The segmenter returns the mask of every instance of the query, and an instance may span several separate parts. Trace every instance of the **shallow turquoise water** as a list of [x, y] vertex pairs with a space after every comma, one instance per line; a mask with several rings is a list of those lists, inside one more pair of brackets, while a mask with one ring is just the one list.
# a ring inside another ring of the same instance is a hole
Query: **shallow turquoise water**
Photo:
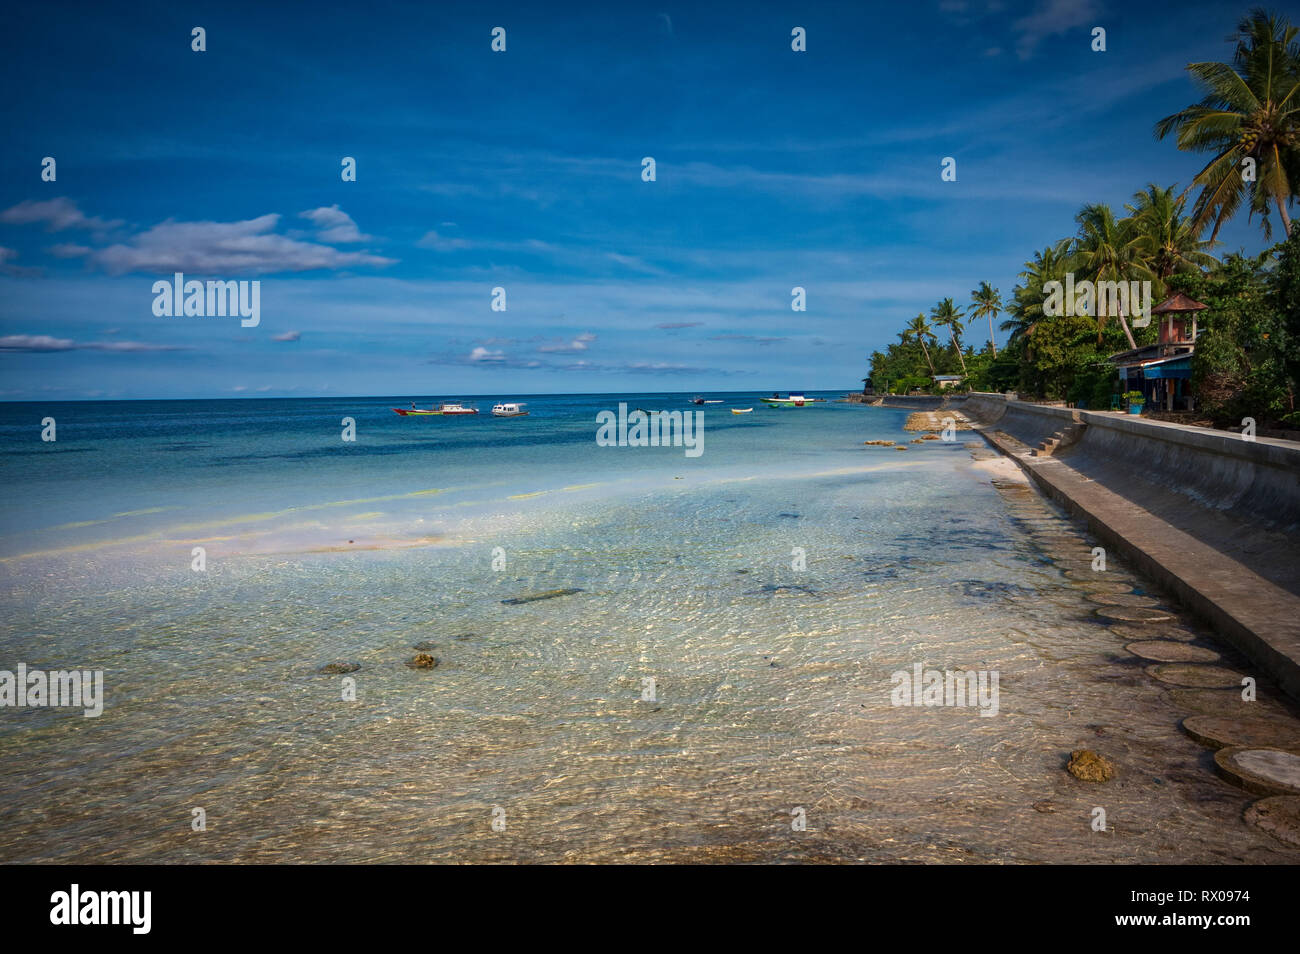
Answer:
[[[1295, 861], [1239, 822], [1243, 798], [1214, 779], [1150, 679], [1117, 658], [1124, 641], [1097, 618], [1084, 586], [1063, 576], [1048, 547], [1086, 554], [1090, 543], [1056, 511], [1030, 494], [1012, 510], [960, 441], [910, 445], [907, 453], [861, 445], [874, 437], [904, 441], [902, 412], [834, 404], [791, 411], [756, 410], [743, 418], [706, 407], [705, 454], [690, 460], [677, 448], [597, 448], [593, 414], [619, 400], [592, 396], [534, 400], [535, 418], [402, 421], [381, 402], [166, 402], [132, 415], [103, 406], [58, 410], [60, 459], [31, 444], [28, 408], [3, 407], [6, 487], [41, 488], [40, 505], [6, 494], [0, 572], [3, 658], [43, 668], [104, 668], [109, 700], [99, 720], [52, 709], [0, 710], [0, 860], [225, 861], [680, 860]], [[889, 674], [914, 663], [1001, 672], [1001, 713], [891, 707]], [[1103, 797], [1123, 826], [1099, 835], [1088, 824], [1098, 796], [1064, 776], [1059, 760], [1082, 741], [1105, 748], [1125, 770]], [[356, 662], [357, 701], [342, 700], [343, 678], [315, 672], [336, 659]], [[501, 599], [560, 587], [581, 592], [519, 606]], [[430, 672], [404, 665], [424, 641], [441, 664]], [[340, 446], [337, 421], [356, 417], [357, 445]], [[208, 570], [192, 572], [190, 547], [208, 539]], [[637, 395], [632, 406], [671, 406], [684, 396]], [[793, 808], [805, 808], [809, 831], [791, 830]], [[193, 808], [206, 810], [208, 831], [190, 830]], [[1107, 579], [1143, 589], [1121, 565]]]

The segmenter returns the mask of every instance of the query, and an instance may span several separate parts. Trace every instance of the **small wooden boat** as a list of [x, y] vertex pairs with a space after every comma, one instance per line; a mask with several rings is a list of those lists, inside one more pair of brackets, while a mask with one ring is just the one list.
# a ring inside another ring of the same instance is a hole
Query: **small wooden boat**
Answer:
[[509, 417], [526, 416], [530, 413], [522, 408], [526, 406], [522, 403], [512, 402], [506, 402], [494, 405], [491, 412], [493, 416], [500, 417]]
[[413, 402], [410, 409], [398, 408], [391, 409], [400, 416], [442, 416], [475, 415], [479, 413], [477, 409], [471, 406], [467, 406], [457, 402], [445, 402], [440, 404], [435, 408], [417, 408]]
[[743, 414], [751, 413], [753, 409], [751, 406], [750, 408], [738, 409], [732, 408], [731, 413], [736, 415]]

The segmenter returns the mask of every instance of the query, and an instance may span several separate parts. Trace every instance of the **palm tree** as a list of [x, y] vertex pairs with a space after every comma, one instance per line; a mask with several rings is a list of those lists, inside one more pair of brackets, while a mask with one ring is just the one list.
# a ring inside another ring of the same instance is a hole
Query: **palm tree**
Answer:
[[1199, 239], [1200, 232], [1184, 214], [1185, 196], [1174, 197], [1173, 188], [1161, 189], [1152, 182], [1146, 190], [1135, 194], [1134, 203], [1124, 206], [1131, 213], [1134, 231], [1134, 249], [1162, 284], [1176, 272], [1194, 271], [1217, 264], [1217, 259], [1203, 250], [1215, 243]]
[[[1135, 231], [1132, 219], [1116, 220], [1109, 206], [1102, 203], [1088, 204], [1074, 217], [1081, 227], [1072, 258], [1073, 263], [1096, 288], [1094, 311], [1097, 318], [1098, 344], [1102, 343], [1102, 333], [1107, 319], [1106, 302], [1098, 286], [1104, 281], [1126, 282], [1134, 278], [1150, 279], [1155, 277], [1142, 263], [1135, 244]], [[1126, 321], [1121, 303], [1118, 317], [1131, 349], [1136, 349], [1136, 343]]]
[[962, 312], [955, 307], [953, 299], [949, 297], [939, 302], [931, 312], [931, 316], [936, 327], [945, 327], [949, 329], [954, 349], [959, 357], [964, 377], [966, 369], [959, 341], [959, 334], [965, 329], [961, 320]]
[[1000, 330], [1012, 332], [1008, 347], [1013, 341], [1025, 343], [1027, 351], [1033, 333], [1038, 323], [1044, 317], [1043, 304], [1047, 294], [1044, 290], [1047, 283], [1054, 281], [1063, 282], [1070, 265], [1070, 249], [1073, 239], [1065, 238], [1035, 253], [1033, 260], [1024, 263], [1024, 267], [1019, 276], [1022, 282], [1013, 289], [1013, 300], [1008, 310], [1012, 318], [1001, 323]]
[[[1027, 349], [1036, 324], [1027, 314], [1022, 298], [1018, 294], [1016, 299], [1009, 307], [1007, 312], [1009, 318], [999, 323], [999, 330], [1010, 332], [1007, 344], [1007, 349], [1012, 350], [1019, 344], [1024, 344]], [[1017, 286], [1017, 293], [1022, 290]]]
[[918, 314], [905, 328], [904, 332], [899, 335], [905, 342], [914, 339], [921, 344], [932, 377], [936, 374], [926, 346], [926, 339], [935, 340], [932, 330], [927, 322], [924, 314]]
[[981, 317], [987, 317], [989, 326], [989, 342], [992, 349], [992, 355], [995, 360], [997, 356], [994, 338], [993, 321], [1001, 311], [1003, 306], [999, 290], [994, 288], [986, 281], [982, 281], [977, 289], [973, 290], [971, 295], [972, 309], [967, 315], [973, 319]]
[[[1267, 204], [1274, 201], [1285, 231], [1289, 236], [1291, 223], [1287, 208], [1300, 184], [1300, 44], [1296, 44], [1297, 29], [1286, 19], [1256, 9], [1239, 22], [1233, 64], [1206, 62], [1188, 64], [1187, 70], [1206, 94], [1201, 101], [1157, 122], [1154, 133], [1159, 140], [1176, 131], [1180, 150], [1211, 153], [1213, 157], [1191, 182], [1202, 189], [1193, 208], [1193, 225], [1199, 233], [1212, 220], [1211, 242], [1248, 193], [1251, 216], [1260, 213], [1266, 239], [1272, 236]], [[1254, 159], [1255, 182], [1243, 181], [1243, 159]]]

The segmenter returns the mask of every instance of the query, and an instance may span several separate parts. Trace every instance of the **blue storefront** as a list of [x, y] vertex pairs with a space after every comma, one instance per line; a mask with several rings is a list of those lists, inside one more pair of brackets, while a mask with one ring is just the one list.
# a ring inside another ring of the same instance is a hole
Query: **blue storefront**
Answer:
[[1178, 410], [1193, 410], [1189, 389], [1191, 374], [1191, 353], [1143, 363], [1135, 367], [1127, 368], [1129, 389], [1142, 391], [1151, 409]]

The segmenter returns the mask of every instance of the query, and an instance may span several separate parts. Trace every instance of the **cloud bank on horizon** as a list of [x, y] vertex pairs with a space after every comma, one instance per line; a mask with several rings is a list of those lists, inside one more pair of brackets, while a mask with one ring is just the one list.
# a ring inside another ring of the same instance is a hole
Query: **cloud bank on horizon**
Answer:
[[[1100, 0], [929, 0], [905, 7], [730, 5], [637, 10], [515, 5], [485, 13], [409, 6], [374, 12], [324, 5], [310, 16], [248, 4], [125, 12], [45, 4], [13, 23], [11, 53], [0, 65], [11, 96], [0, 177], [0, 400], [343, 394], [451, 395], [636, 390], [851, 389], [903, 320], [950, 295], [962, 305], [982, 279], [1010, 294], [1019, 267], [1037, 249], [1074, 231], [1073, 215], [1085, 201], [1121, 206], [1149, 182], [1186, 185], [1200, 164], [1151, 134], [1154, 121], [1192, 100], [1185, 63], [1227, 58], [1224, 39], [1240, 13], [1212, 3], [1156, 3], [1139, 10]], [[179, 273], [191, 281], [261, 281], [261, 325], [250, 329], [225, 316], [156, 317], [151, 285]], [[1221, 232], [1224, 247], [1259, 249], [1263, 241], [1243, 218]], [[1090, 50], [1092, 27], [1107, 28], [1107, 52]], [[956, 158], [957, 181], [940, 180], [942, 158]], [[805, 28], [807, 51], [791, 50], [792, 28]], [[806, 290], [807, 311], [791, 311], [793, 288]], [[506, 29], [506, 50], [491, 49], [495, 26]], [[204, 50], [192, 49], [193, 27], [204, 27]]]

